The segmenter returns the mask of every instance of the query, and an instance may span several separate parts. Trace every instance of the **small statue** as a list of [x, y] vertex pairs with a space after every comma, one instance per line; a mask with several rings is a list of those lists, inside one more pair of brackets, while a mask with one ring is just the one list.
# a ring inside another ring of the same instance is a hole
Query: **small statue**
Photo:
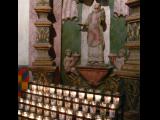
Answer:
[[73, 58], [71, 57], [72, 53], [73, 52], [69, 49], [66, 49], [65, 51], [65, 55], [66, 55], [64, 59], [64, 69], [66, 73], [69, 73], [71, 68], [70, 64], [71, 64]]
[[72, 74], [78, 76], [78, 73], [75, 67], [79, 59], [79, 57], [80, 55], [76, 52], [72, 54], [72, 51], [70, 49], [66, 49], [65, 51], [65, 55], [66, 55], [64, 59], [64, 69], [67, 74]]
[[122, 66], [123, 64], [124, 66], [125, 58], [125, 49], [120, 49], [120, 50], [117, 57], [116, 58], [115, 63], [114, 64], [117, 70], [120, 70]]
[[87, 23], [78, 24], [84, 27], [84, 29], [87, 28], [88, 35], [87, 36], [88, 52], [88, 64], [91, 65], [103, 65], [104, 63], [104, 52], [103, 54], [105, 46], [103, 32], [106, 28], [105, 19], [105, 12], [103, 8], [101, 10], [101, 6], [100, 3], [96, 3], [94, 7], [94, 10], [89, 14], [87, 19], [86, 22]]

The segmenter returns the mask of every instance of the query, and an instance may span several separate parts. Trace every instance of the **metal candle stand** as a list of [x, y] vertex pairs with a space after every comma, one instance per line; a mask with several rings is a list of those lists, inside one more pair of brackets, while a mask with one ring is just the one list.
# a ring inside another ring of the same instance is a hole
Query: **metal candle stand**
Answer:
[[[48, 120], [54, 119], [52, 118], [51, 117], [51, 112], [57, 113], [56, 114], [56, 118], [61, 118], [59, 117], [63, 115], [65, 116], [64, 120], [119, 120], [119, 114], [118, 114], [121, 109], [120, 100], [118, 106], [115, 106], [117, 107], [112, 109], [110, 106], [113, 104], [113, 98], [115, 97], [119, 98], [122, 96], [118, 95], [109, 94], [101, 93], [96, 93], [93, 91], [81, 91], [81, 89], [75, 89], [60, 85], [55, 86], [55, 85], [48, 86], [46, 85], [37, 84], [33, 83], [29, 83], [29, 86], [32, 87], [36, 87], [36, 92], [33, 92], [33, 88], [30, 89], [24, 92], [23, 91], [22, 97], [25, 98], [25, 99], [19, 98], [19, 108], [21, 103], [22, 105], [23, 103], [23, 107], [22, 109], [18, 108], [23, 112], [26, 112], [31, 113], [30, 107], [35, 107], [35, 111], [33, 112], [35, 116], [34, 117], [35, 120], [40, 120], [42, 119], [37, 119], [35, 118], [37, 115], [42, 116], [43, 119], [41, 120], [47, 120], [44, 116], [48, 117]], [[93, 94], [93, 100], [91, 101], [94, 101], [95, 94], [96, 95], [101, 95], [101, 99], [99, 103], [95, 101], [96, 105], [91, 104], [91, 102], [90, 100], [87, 104], [83, 103], [83, 100], [88, 100], [87, 99], [87, 94]], [[76, 92], [76, 96], [72, 98], [70, 97], [71, 100], [64, 99], [68, 96], [66, 96], [64, 98], [63, 93], [64, 95], [64, 90], [68, 90], [69, 92], [69, 94], [68, 99], [70, 95], [71, 97], [71, 91], [75, 91]], [[106, 104], [106, 107], [100, 105], [104, 102], [101, 101], [104, 99], [104, 96], [109, 96], [112, 98], [110, 102], [111, 103]], [[20, 120], [26, 119], [30, 119], [34, 120], [31, 118], [29, 118], [29, 114], [27, 117], [22, 115], [23, 114], [18, 114]], [[78, 94], [79, 92], [83, 92], [85, 94], [84, 99], [82, 100], [78, 98]], [[95, 115], [89, 111], [91, 106], [96, 108], [96, 113]], [[83, 112], [82, 107], [83, 105], [88, 106], [87, 112], [85, 113]], [[45, 108], [45, 101], [43, 101], [47, 98], [49, 99], [48, 108]], [[71, 104], [69, 108], [66, 109], [64, 106], [65, 104], [65, 102], [67, 102]], [[105, 114], [106, 115], [101, 115], [100, 113], [100, 109], [104, 109], [106, 111]], [[74, 104], [78, 104], [78, 110], [75, 110], [74, 112], [73, 105]], [[59, 98], [58, 97], [57, 93], [57, 89], [59, 89], [61, 94], [61, 99]], [[84, 114], [81, 116], [77, 116], [77, 111], [80, 111]], [[68, 109], [72, 110], [73, 113], [71, 114], [66, 113], [66, 112]], [[51, 96], [50, 92], [50, 88], [54, 88], [54, 95], [53, 92]], [[51, 100], [56, 100], [55, 105], [51, 105]], [[87, 113], [90, 113], [92, 118], [86, 118]], [[32, 104], [34, 96], [35, 98], [36, 96], [35, 105]], [[57, 105], [57, 101], [62, 101], [62, 105]], [[103, 117], [99, 118], [96, 119], [95, 117], [97, 114]], [[42, 109], [42, 113], [40, 114], [38, 114], [38, 109]], [[41, 98], [42, 96], [42, 101], [40, 102], [37, 102], [40, 96]], [[64, 107], [64, 112], [59, 111], [60, 108]], [[42, 90], [38, 92], [38, 86], [40, 89], [40, 85], [43, 89]], [[29, 105], [29, 109], [27, 112], [26, 109], [26, 105]], [[73, 118], [71, 119], [66, 119], [66, 116], [69, 116]], [[56, 110], [51, 109], [50, 105], [51, 107], [55, 106]], [[48, 110], [49, 114], [47, 115], [44, 114], [45, 111], [47, 113]], [[75, 98], [79, 100], [77, 103], [75, 100]], [[24, 102], [28, 99], [29, 103]], [[111, 117], [110, 119], [111, 115], [115, 116], [112, 119]], [[42, 107], [38, 106], [41, 103]], [[48, 92], [48, 97], [47, 94], [44, 92]], [[49, 89], [49, 91], [46, 90]], [[38, 93], [42, 92], [41, 93], [41, 94]], [[112, 113], [113, 111], [113, 115]], [[110, 118], [109, 116], [110, 114]]]

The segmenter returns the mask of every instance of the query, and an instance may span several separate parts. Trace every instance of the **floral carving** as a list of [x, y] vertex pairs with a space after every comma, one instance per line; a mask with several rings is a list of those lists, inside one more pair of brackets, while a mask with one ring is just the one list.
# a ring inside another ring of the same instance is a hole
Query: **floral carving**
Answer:
[[127, 97], [126, 95], [127, 100], [127, 104], [128, 103], [126, 107], [126, 109], [131, 110], [136, 110], [139, 103], [139, 94], [140, 96], [139, 89], [139, 81], [135, 80], [130, 81], [132, 80], [125, 80], [125, 87], [127, 94], [126, 93]]
[[47, 27], [39, 27], [37, 30], [36, 40], [38, 40], [38, 42], [45, 43], [43, 42], [48, 42], [49, 40], [49, 28]]
[[136, 23], [129, 23], [127, 26], [127, 33], [128, 35], [127, 40], [130, 41], [140, 40], [140, 23], [138, 22], [134, 22]]

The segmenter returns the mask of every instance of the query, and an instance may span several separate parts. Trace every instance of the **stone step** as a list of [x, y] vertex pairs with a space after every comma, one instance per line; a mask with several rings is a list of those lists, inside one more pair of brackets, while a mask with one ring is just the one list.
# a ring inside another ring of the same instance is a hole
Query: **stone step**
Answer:
[[135, 77], [135, 79], [140, 78], [140, 72], [132, 71], [128, 71], [123, 70], [119, 71], [115, 74], [121, 77], [122, 78], [130, 78], [134, 79]]
[[138, 60], [134, 61], [136, 60], [132, 61], [133, 60], [127, 60], [129, 61], [125, 62], [125, 64], [138, 65], [140, 65], [140, 61]]
[[122, 70], [133, 71], [140, 71], [140, 66], [135, 64], [125, 64], [122, 66]]

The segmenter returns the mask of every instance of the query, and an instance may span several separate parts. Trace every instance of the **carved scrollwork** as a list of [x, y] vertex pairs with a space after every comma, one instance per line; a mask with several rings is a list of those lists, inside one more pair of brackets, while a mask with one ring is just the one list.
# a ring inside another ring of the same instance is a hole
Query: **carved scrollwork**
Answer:
[[136, 23], [129, 23], [127, 26], [127, 40], [130, 41], [140, 40], [140, 23], [138, 22], [134, 22]]
[[36, 37], [37, 41], [42, 43], [50, 41], [49, 40], [49, 28], [47, 27], [39, 27], [37, 30], [37, 35], [36, 33], [37, 36]]
[[34, 75], [33, 81], [34, 81], [39, 84], [42, 84], [49, 85], [49, 80], [47, 79], [48, 77], [48, 72], [42, 72], [38, 71], [40, 72], [36, 71], [38, 72], [33, 72], [33, 77]]
[[140, 96], [139, 87], [139, 81], [135, 80], [130, 81], [132, 80], [126, 80], [125, 83], [126, 89], [124, 90], [126, 90], [127, 104], [126, 109], [130, 110], [134, 110], [138, 108], [137, 107], [139, 103], [139, 94]]

